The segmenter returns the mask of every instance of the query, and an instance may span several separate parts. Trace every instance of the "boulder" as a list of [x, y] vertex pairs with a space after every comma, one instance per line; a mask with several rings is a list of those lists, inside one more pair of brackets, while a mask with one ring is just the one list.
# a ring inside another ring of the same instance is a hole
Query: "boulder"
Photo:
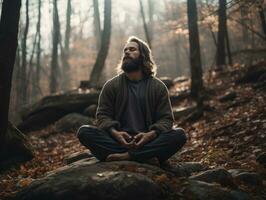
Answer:
[[186, 107], [183, 107], [175, 109], [174, 109], [173, 113], [175, 118], [177, 119], [182, 117], [186, 117], [197, 109], [197, 107], [195, 106], [190, 106]]
[[177, 83], [187, 82], [189, 79], [190, 78], [183, 76], [179, 76], [181, 77], [177, 77], [172, 81], [176, 84]]
[[223, 188], [216, 184], [207, 183], [201, 181], [191, 180], [187, 183], [187, 187], [184, 188], [183, 195], [187, 198], [183, 198], [185, 199], [210, 200], [218, 200], [216, 199], [223, 200], [246, 200], [250, 199], [249, 195], [241, 191], [235, 190], [230, 190]]
[[82, 160], [86, 158], [90, 158], [94, 156], [89, 152], [91, 151], [87, 150], [83, 151], [85, 152], [77, 152], [72, 154], [66, 158], [65, 159], [66, 164], [70, 164], [80, 160]]
[[43, 200], [50, 199], [48, 200], [66, 199], [64, 200], [73, 199], [77, 200], [90, 199], [102, 199], [119, 200], [130, 199], [128, 200], [142, 199], [153, 200], [160, 199], [161, 193], [160, 187], [151, 179], [147, 176], [137, 173], [138, 169], [144, 171], [149, 171], [149, 173], [160, 173], [160, 169], [146, 165], [127, 161], [121, 162], [98, 162], [82, 161], [62, 168], [50, 173], [45, 177], [34, 181], [28, 186], [16, 195], [15, 199], [26, 200], [36, 199]]
[[160, 80], [165, 84], [168, 89], [174, 86], [173, 80], [169, 77], [160, 77]]
[[75, 112], [82, 113], [85, 108], [92, 104], [96, 104], [98, 100], [99, 91], [92, 91], [88, 93], [72, 93], [58, 94], [45, 97], [33, 104], [28, 105], [22, 108], [21, 114], [22, 122], [18, 126], [19, 130], [26, 131], [37, 130], [46, 126], [54, 122], [59, 119], [63, 116], [69, 113]]
[[94, 118], [96, 114], [97, 106], [96, 104], [93, 104], [91, 105], [86, 108], [85, 109], [83, 112], [84, 115], [90, 117]]
[[88, 124], [92, 125], [93, 123], [93, 119], [85, 116], [78, 113], [70, 113], [58, 120], [55, 124], [55, 128], [56, 132], [76, 132], [80, 126], [85, 125], [83, 124]]
[[257, 162], [262, 165], [266, 165], [266, 152], [263, 152], [259, 154], [256, 159]]
[[235, 99], [237, 97], [236, 92], [232, 91], [230, 92], [228, 92], [224, 95], [219, 98], [219, 101], [222, 102], [231, 101]]
[[234, 187], [235, 185], [234, 186], [232, 175], [226, 170], [222, 168], [215, 168], [217, 169], [213, 169], [202, 172], [199, 173], [189, 177], [192, 180], [197, 180], [206, 182], [210, 183], [214, 182], [219, 183], [224, 186], [229, 186]]
[[248, 172], [243, 170], [239, 170], [233, 169], [234, 170], [229, 170], [229, 171], [232, 175], [234, 179], [243, 183], [249, 186], [255, 186], [253, 187], [260, 186], [261, 186], [263, 181], [262, 177], [258, 174], [254, 172]]
[[191, 175], [193, 173], [202, 171], [206, 169], [207, 168], [200, 163], [196, 162], [183, 162], [175, 165], [162, 165], [162, 169], [163, 169], [174, 174], [175, 176], [180, 177], [187, 177]]

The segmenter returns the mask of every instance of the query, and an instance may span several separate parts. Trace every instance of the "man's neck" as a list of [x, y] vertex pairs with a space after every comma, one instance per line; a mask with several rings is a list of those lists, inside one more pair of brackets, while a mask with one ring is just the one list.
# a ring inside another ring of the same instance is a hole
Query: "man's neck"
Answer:
[[139, 71], [127, 73], [125, 73], [129, 80], [134, 81], [138, 81], [144, 78], [142, 77], [144, 76], [141, 70], [139, 70]]

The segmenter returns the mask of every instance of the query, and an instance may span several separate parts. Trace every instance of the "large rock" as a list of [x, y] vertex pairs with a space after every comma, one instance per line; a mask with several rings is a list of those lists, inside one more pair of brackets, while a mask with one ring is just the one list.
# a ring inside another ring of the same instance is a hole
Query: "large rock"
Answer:
[[[153, 180], [148, 177], [138, 173], [137, 170], [145, 170], [149, 173], [160, 173], [160, 169], [147, 165], [130, 162], [113, 162], [109, 163], [105, 162], [93, 164], [89, 161], [83, 162], [85, 161], [64, 167], [51, 173], [45, 177], [34, 181], [26, 188], [17, 194], [15, 199], [26, 200], [30, 200], [37, 199], [42, 200], [50, 199], [48, 200], [66, 199], [64, 200], [73, 199], [77, 200], [90, 199], [108, 199], [112, 200], [137, 199], [148, 199], [153, 200], [160, 199], [161, 193], [161, 189]], [[132, 172], [129, 170], [136, 170], [136, 172]]]
[[56, 122], [55, 125], [56, 132], [76, 132], [80, 126], [85, 125], [83, 124], [88, 124], [92, 125], [93, 123], [93, 119], [85, 116], [78, 113], [72, 113], [63, 117]]
[[187, 106], [189, 107], [184, 107], [178, 108], [173, 111], [174, 117], [177, 119], [182, 117], [186, 117], [197, 109], [197, 107], [195, 106]]
[[83, 112], [84, 115], [90, 117], [94, 118], [96, 113], [97, 107], [97, 106], [98, 105], [95, 104], [91, 105], [86, 108], [85, 109]]
[[160, 77], [160, 80], [165, 84], [168, 89], [174, 86], [173, 80], [169, 77]]
[[6, 136], [6, 141], [0, 153], [0, 171], [5, 169], [16, 163], [18, 163], [30, 160], [33, 158], [33, 149], [26, 136], [21, 132], [13, 125], [9, 122], [7, 131]]
[[263, 165], [266, 165], [266, 152], [264, 152], [260, 153], [256, 158], [256, 160], [259, 164]]
[[181, 162], [183, 163], [178, 163], [175, 165], [165, 165], [167, 166], [162, 165], [162, 168], [167, 171], [173, 173], [175, 176], [180, 177], [187, 177], [191, 175], [192, 173], [199, 172], [205, 170], [207, 168], [200, 163], [196, 162]]
[[216, 199], [223, 200], [248, 200], [251, 198], [245, 193], [240, 191], [234, 190], [230, 190], [223, 188], [216, 184], [215, 184], [208, 183], [200, 181], [192, 180], [187, 183], [187, 187], [184, 189], [183, 194], [186, 198], [183, 199], [188, 199], [207, 200], [218, 200]]
[[92, 104], [96, 104], [98, 100], [99, 91], [96, 91], [88, 93], [76, 93], [58, 94], [44, 97], [39, 101], [33, 104], [23, 107], [21, 112], [21, 116], [23, 121], [18, 126], [19, 130], [27, 131], [36, 130], [44, 127], [56, 121], [66, 114], [74, 112], [82, 113], [85, 108]]
[[224, 186], [229, 186], [234, 187], [235, 185], [234, 186], [232, 175], [226, 170], [222, 168], [215, 168], [217, 169], [213, 169], [198, 173], [198, 174], [189, 177], [191, 178], [189, 179], [202, 181], [210, 183], [214, 182], [219, 183]]
[[247, 185], [256, 187], [257, 186], [261, 186], [263, 181], [262, 177], [258, 174], [254, 172], [250, 172], [240, 169], [231, 169], [229, 171], [233, 177], [235, 179]]

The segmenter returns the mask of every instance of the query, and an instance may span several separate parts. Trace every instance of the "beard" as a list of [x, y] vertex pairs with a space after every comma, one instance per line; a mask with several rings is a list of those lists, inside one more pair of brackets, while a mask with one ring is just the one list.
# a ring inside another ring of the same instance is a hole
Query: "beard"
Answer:
[[139, 58], [133, 59], [129, 57], [124, 57], [123, 59], [122, 66], [122, 70], [127, 73], [133, 72], [137, 71], [141, 69], [142, 59]]

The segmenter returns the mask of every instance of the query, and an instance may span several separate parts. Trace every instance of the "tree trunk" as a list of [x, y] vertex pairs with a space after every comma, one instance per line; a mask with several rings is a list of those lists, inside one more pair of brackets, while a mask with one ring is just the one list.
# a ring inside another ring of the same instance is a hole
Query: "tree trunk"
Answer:
[[154, 3], [156, 3], [152, 1], [154, 0], [148, 0], [149, 16], [149, 20], [148, 27], [149, 33], [150, 43], [152, 43], [153, 37], [153, 26], [154, 22], [153, 18], [154, 14]]
[[58, 12], [57, 5], [57, 0], [53, 0], [53, 39], [52, 55], [51, 66], [51, 74], [50, 89], [50, 93], [54, 93], [57, 91], [58, 87], [59, 64], [58, 63], [58, 48], [60, 32], [60, 28]]
[[96, 45], [98, 52], [101, 46], [101, 28], [99, 9], [98, 0], [93, 0], [94, 16], [94, 34], [96, 38]]
[[226, 28], [226, 0], [219, 0], [219, 12], [218, 10], [219, 17], [218, 22], [219, 20], [218, 29], [218, 37], [217, 54], [217, 63], [216, 61], [217, 66], [222, 66], [226, 64], [226, 59], [225, 46]]
[[226, 41], [227, 52], [228, 60], [228, 64], [231, 65], [232, 65], [233, 62], [231, 52], [230, 46], [230, 42], [229, 38], [228, 29], [226, 25], [226, 39], [225, 37]]
[[201, 93], [203, 88], [202, 73], [201, 59], [200, 52], [199, 36], [198, 29], [197, 20], [198, 22], [197, 15], [197, 10], [196, 1], [194, 0], [187, 0], [187, 6], [189, 33], [190, 54], [191, 75], [191, 96], [197, 101], [199, 108], [202, 104], [202, 102]]
[[40, 30], [41, 24], [41, 0], [39, 0], [38, 5], [38, 18], [37, 27], [36, 27], [38, 39], [37, 43], [37, 47], [36, 64], [36, 69], [35, 74], [33, 78], [34, 78], [33, 85], [33, 89], [32, 93], [34, 100], [38, 96], [39, 92], [38, 93], [40, 86], [40, 73], [41, 65], [40, 61], [41, 51], [41, 34]]
[[266, 21], [264, 11], [262, 5], [259, 5], [259, 12], [261, 23], [262, 29], [264, 33], [266, 39]]
[[64, 90], [68, 89], [70, 84], [69, 85], [70, 79], [70, 75], [69, 54], [69, 45], [71, 29], [71, 0], [68, 0], [67, 3], [66, 23], [65, 39], [64, 44], [64, 48], [62, 52], [61, 50], [61, 54], [65, 54], [62, 57], [63, 72], [62, 83], [62, 89]]
[[98, 53], [95, 64], [94, 64], [90, 77], [90, 83], [92, 87], [96, 87], [100, 76], [102, 71], [104, 67], [105, 61], [107, 57], [109, 48], [111, 33], [111, 0], [105, 0], [104, 3], [104, 26], [102, 34], [101, 43], [101, 47]]
[[26, 0], [26, 20], [24, 32], [23, 36], [22, 47], [22, 64], [19, 77], [20, 79], [20, 105], [22, 105], [26, 104], [27, 100], [27, 63], [27, 38], [29, 26], [29, 0]]
[[146, 36], [147, 42], [150, 48], [151, 48], [151, 39], [149, 33], [148, 27], [146, 22], [144, 10], [142, 2], [142, 0], [139, 0], [141, 14], [144, 28], [145, 36]]
[[[246, 27], [242, 26], [242, 30], [243, 44], [243, 48], [246, 48], [247, 47], [249, 42], [248, 31]], [[243, 24], [247, 24], [248, 20], [247, 22], [247, 7], [245, 6], [241, 6], [240, 9], [241, 19], [241, 23]]]
[[0, 24], [0, 67], [0, 94], [1, 98], [0, 111], [0, 117], [1, 121], [0, 126], [0, 148], [4, 147], [6, 137], [6, 133], [8, 124], [8, 117], [10, 96], [12, 75], [15, 60], [17, 45], [18, 27], [20, 14], [21, 0], [4, 0], [2, 4], [2, 10]]

